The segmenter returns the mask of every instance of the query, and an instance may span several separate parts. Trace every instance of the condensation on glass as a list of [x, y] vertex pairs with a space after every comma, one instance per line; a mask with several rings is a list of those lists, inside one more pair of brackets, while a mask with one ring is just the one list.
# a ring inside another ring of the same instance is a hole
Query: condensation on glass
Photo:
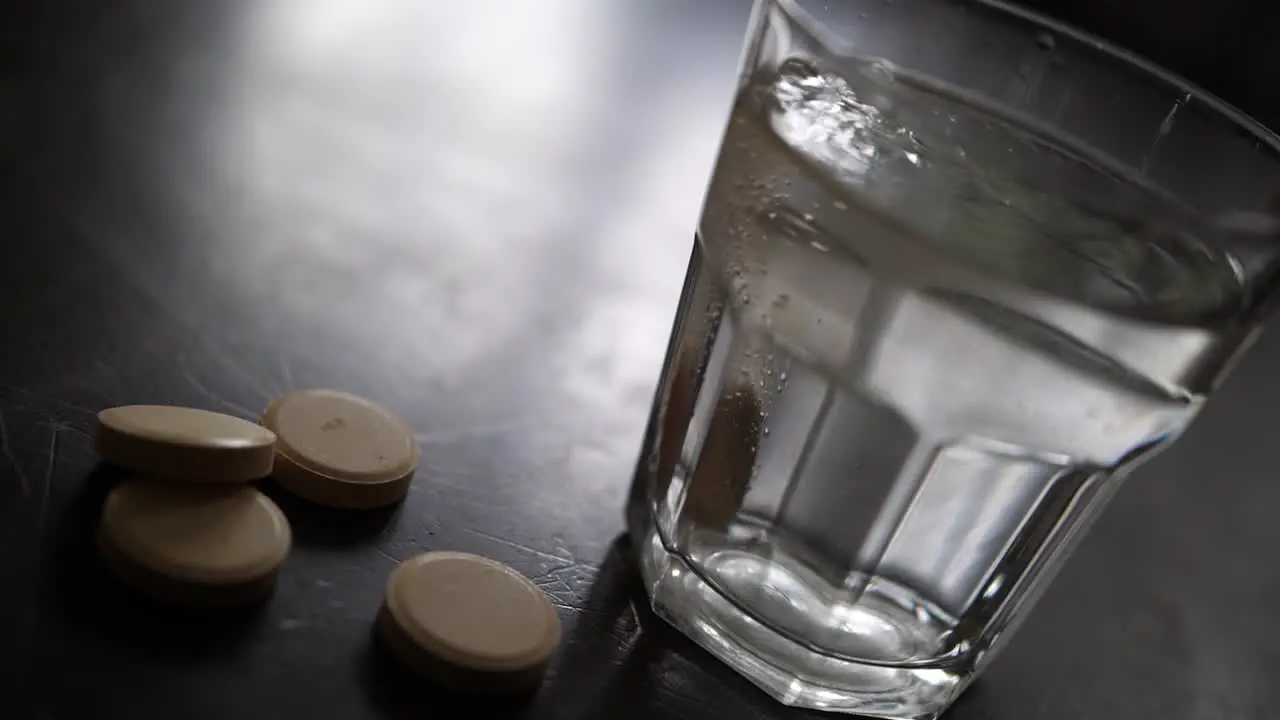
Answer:
[[1276, 138], [1196, 89], [1099, 42], [1002, 5], [933, 0], [794, 2], [758, 2], [734, 105], [703, 212], [678, 316], [628, 509], [628, 524], [651, 600], [657, 613], [784, 703], [891, 718], [932, 718], [944, 710], [988, 662], [1125, 475], [1176, 437], [1190, 422], [1260, 322], [1276, 265], [1280, 178]]

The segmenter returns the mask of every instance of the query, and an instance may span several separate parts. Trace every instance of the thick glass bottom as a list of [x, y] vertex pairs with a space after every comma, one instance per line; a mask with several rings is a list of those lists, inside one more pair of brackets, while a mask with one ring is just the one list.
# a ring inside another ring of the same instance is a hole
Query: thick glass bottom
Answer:
[[[782, 630], [763, 624], [706, 579], [696, 566], [720, 566], [719, 578], [727, 577], [724, 565], [734, 565], [746, 582], [755, 582], [760, 572], [772, 575], [772, 588], [792, 584], [796, 591], [780, 594], [778, 600], [797, 604], [797, 612], [803, 612], [803, 569], [792, 571], [779, 562], [737, 549], [724, 549], [694, 561], [667, 549], [651, 519], [633, 538], [654, 612], [785, 705], [899, 720], [931, 720], [941, 715], [974, 675], [967, 658], [954, 657], [929, 662], [885, 663], [851, 659], [821, 652], [794, 640]], [[881, 602], [869, 596], [869, 592], [844, 621], [842, 629], [859, 628], [859, 644], [864, 648], [878, 649], [886, 657], [899, 655], [903, 647], [927, 641], [934, 626], [924, 610], [916, 617], [887, 597]]]

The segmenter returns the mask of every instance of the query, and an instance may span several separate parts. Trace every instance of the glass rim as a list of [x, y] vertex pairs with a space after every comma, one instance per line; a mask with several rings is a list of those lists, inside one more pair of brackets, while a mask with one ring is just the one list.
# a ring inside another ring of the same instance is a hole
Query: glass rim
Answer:
[[[1192, 99], [1203, 103], [1212, 111], [1246, 132], [1280, 157], [1280, 136], [1245, 112], [1193, 82], [1134, 52], [1075, 26], [1041, 13], [1004, 0], [969, 0], [975, 4], [1033, 24], [1085, 46], [1120, 63], [1131, 67], [1185, 95], [1184, 103]], [[775, 4], [800, 24], [828, 50], [838, 51], [845, 42], [824, 26], [823, 22], [801, 6], [801, 0], [761, 0]]]

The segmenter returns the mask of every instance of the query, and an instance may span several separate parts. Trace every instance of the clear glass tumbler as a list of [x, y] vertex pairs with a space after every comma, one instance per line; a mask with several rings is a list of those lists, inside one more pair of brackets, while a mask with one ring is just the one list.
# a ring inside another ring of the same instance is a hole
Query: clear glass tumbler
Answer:
[[783, 703], [891, 718], [935, 718], [990, 661], [1126, 474], [1173, 440], [1186, 427], [1254, 333], [1272, 294], [1280, 245], [1280, 140], [1199, 89], [1118, 48], [1002, 2], [932, 0], [760, 0], [755, 9], [737, 95], [703, 211], [681, 304], [628, 508], [628, 525], [655, 611]]

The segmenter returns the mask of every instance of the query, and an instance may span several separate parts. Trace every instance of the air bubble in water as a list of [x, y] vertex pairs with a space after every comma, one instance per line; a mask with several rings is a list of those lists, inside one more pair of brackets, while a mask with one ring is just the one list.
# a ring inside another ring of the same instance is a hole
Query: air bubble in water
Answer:
[[882, 82], [892, 82], [896, 80], [896, 67], [889, 61], [882, 59], [877, 59], [871, 63], [867, 69], [867, 75], [873, 79]]

